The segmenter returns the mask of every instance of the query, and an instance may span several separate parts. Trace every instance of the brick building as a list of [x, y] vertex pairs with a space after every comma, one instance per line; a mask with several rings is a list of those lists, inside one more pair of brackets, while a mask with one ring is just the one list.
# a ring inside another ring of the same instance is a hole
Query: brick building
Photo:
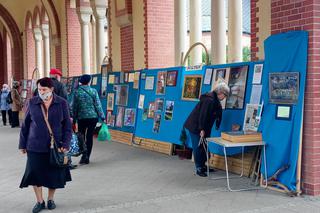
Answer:
[[[35, 68], [38, 68], [40, 76], [46, 76], [50, 67], [61, 68], [65, 76], [74, 76], [83, 73], [96, 73], [105, 55], [106, 45], [112, 64], [113, 70], [126, 71], [144, 68], [158, 68], [179, 65], [178, 60], [180, 53], [185, 51], [190, 45], [185, 38], [187, 33], [184, 17], [185, 0], [91, 0], [30, 0], [26, 1], [10, 0], [0, 0], [0, 84], [10, 81], [11, 77], [15, 79], [30, 79]], [[302, 182], [304, 192], [311, 195], [320, 195], [320, 142], [318, 129], [320, 128], [320, 74], [318, 70], [320, 57], [320, 45], [319, 26], [320, 2], [315, 0], [250, 0], [251, 32], [251, 60], [264, 60], [263, 42], [269, 35], [292, 30], [307, 30], [309, 34], [308, 67], [304, 114]], [[212, 0], [212, 13], [216, 19], [211, 19], [211, 39], [213, 63], [226, 63], [225, 38], [226, 27], [218, 28], [217, 22], [223, 23], [225, 18], [225, 0]], [[241, 61], [239, 50], [239, 40], [243, 31], [237, 34], [241, 19], [242, 11], [241, 1], [229, 0], [228, 11], [233, 16], [228, 18], [228, 35], [229, 47], [228, 62]], [[190, 7], [190, 41], [202, 41], [196, 21], [199, 17], [199, 6], [200, 0], [192, 0]], [[215, 38], [223, 38], [216, 42]]]

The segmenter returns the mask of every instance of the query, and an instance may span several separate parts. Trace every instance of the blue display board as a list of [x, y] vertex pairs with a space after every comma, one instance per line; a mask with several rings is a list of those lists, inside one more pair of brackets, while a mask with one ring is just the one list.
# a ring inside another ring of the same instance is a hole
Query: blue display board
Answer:
[[[300, 142], [302, 124], [304, 99], [304, 95], [306, 79], [307, 62], [308, 34], [306, 31], [294, 31], [290, 32], [274, 35], [265, 40], [265, 64], [263, 74], [263, 81], [268, 82], [269, 74], [274, 72], [283, 73], [299, 73], [299, 94], [297, 102], [292, 104], [291, 111], [291, 120], [276, 120], [275, 117], [277, 106], [278, 104], [270, 103], [269, 96], [269, 87], [268, 83], [263, 84], [263, 89], [264, 111], [262, 117], [261, 130], [263, 134], [263, 138], [267, 145], [266, 150], [268, 177], [272, 176], [277, 170], [282, 169], [288, 166], [288, 169], [279, 174], [278, 179], [280, 182], [289, 188], [289, 190], [296, 190], [296, 172]], [[262, 163], [262, 169], [265, 162]], [[263, 169], [261, 171], [263, 173], [264, 173]]]
[[[129, 82], [129, 74], [134, 75], [134, 73], [140, 73], [138, 72], [114, 72], [108, 74], [107, 79], [108, 83], [107, 84], [107, 90], [106, 97], [103, 97], [104, 101], [103, 106], [105, 110], [106, 108], [107, 124], [109, 119], [108, 115], [114, 116], [114, 126], [108, 125], [110, 129], [120, 130], [126, 132], [134, 133], [137, 116], [137, 109], [139, 93], [139, 77], [136, 83], [136, 88], [134, 88], [134, 82]], [[113, 100], [112, 106], [112, 110], [108, 110], [108, 102], [110, 99], [110, 97], [108, 101], [108, 95], [113, 95]], [[117, 122], [119, 122], [119, 117], [122, 123], [121, 127], [117, 126]], [[122, 116], [118, 116], [122, 107], [123, 109]], [[124, 98], [125, 95], [128, 98]], [[119, 92], [116, 91], [119, 90]]]

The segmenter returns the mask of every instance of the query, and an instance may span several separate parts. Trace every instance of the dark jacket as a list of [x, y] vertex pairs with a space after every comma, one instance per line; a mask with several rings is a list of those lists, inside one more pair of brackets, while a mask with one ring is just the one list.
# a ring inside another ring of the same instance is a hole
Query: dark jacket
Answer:
[[[49, 130], [48, 129], [43, 116], [41, 108], [42, 101], [39, 96], [34, 96], [30, 101], [26, 113], [25, 119], [21, 128], [20, 134], [19, 149], [27, 149], [28, 151], [39, 152], [49, 152], [50, 140]], [[49, 122], [51, 126], [55, 140], [59, 147], [63, 147], [69, 149], [70, 142], [72, 133], [71, 123], [68, 109], [68, 105], [66, 101], [60, 97], [54, 94], [53, 98], [52, 103], [49, 108], [48, 116]]]
[[[51, 78], [53, 82], [54, 89], [54, 93], [59, 96], [65, 99], [66, 101], [67, 99], [67, 92], [65, 86], [55, 78]], [[37, 96], [38, 94], [38, 90], [37, 88], [34, 92], [34, 96]]]
[[208, 93], [201, 95], [199, 103], [198, 103], [190, 114], [186, 121], [185, 120], [184, 127], [186, 128], [191, 132], [195, 134], [200, 134], [201, 130], [205, 130], [205, 137], [210, 137], [211, 133], [211, 130], [214, 123], [216, 120], [216, 128], [218, 129], [220, 126], [222, 115], [222, 108], [219, 100], [216, 93], [214, 92], [210, 92], [212, 93]]

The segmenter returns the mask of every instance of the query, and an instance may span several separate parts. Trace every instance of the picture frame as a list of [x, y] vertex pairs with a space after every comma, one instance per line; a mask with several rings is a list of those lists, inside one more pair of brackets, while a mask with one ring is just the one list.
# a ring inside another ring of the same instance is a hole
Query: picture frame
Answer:
[[205, 72], [205, 75], [203, 84], [206, 85], [210, 85], [213, 72], [213, 69], [211, 68], [207, 68]]
[[167, 72], [165, 71], [160, 71], [159, 73], [158, 71], [157, 78], [156, 91], [156, 95], [164, 95], [165, 93], [166, 82], [167, 76]]
[[129, 89], [128, 85], [117, 85], [116, 98], [116, 105], [127, 106], [128, 102], [128, 95]]
[[257, 132], [261, 119], [261, 114], [263, 109], [263, 105], [261, 104], [247, 104], [246, 107], [245, 116], [244, 118], [243, 131], [250, 131]]
[[198, 101], [200, 97], [201, 93], [202, 85], [202, 75], [185, 75], [184, 77], [183, 86], [182, 95], [181, 99], [183, 100], [194, 101]]
[[127, 108], [125, 109], [124, 122], [124, 126], [128, 126], [133, 127], [135, 126], [135, 122], [136, 112], [134, 108]]
[[171, 71], [167, 71], [167, 73], [166, 86], [174, 86], [172, 87], [176, 86], [177, 80], [178, 72], [177, 70], [173, 70]]
[[174, 120], [173, 119], [174, 103], [174, 101], [172, 101], [166, 100], [165, 110], [165, 114], [164, 119], [168, 121]]
[[163, 111], [164, 103], [164, 99], [162, 98], [156, 98], [155, 101], [155, 111], [159, 111], [162, 112]]
[[227, 97], [226, 102], [226, 108], [229, 109], [243, 109], [245, 100], [246, 87], [247, 81], [248, 71], [248, 67], [247, 65], [245, 66], [231, 67], [230, 70], [229, 76], [228, 85], [230, 89], [230, 95]]
[[148, 114], [147, 118], [154, 118], [155, 110], [155, 102], [149, 102]]
[[294, 104], [298, 102], [300, 85], [299, 84], [299, 72], [276, 72], [272, 73], [269, 73], [269, 101], [270, 103], [279, 104]]
[[100, 96], [102, 97], [106, 97], [107, 95], [107, 79], [108, 81], [107, 77], [108, 78], [106, 74], [102, 74], [101, 83], [101, 92]]
[[146, 78], [146, 73], [141, 73], [141, 80], [145, 80]]
[[262, 75], [263, 71], [263, 64], [255, 64], [254, 67], [254, 72], [253, 77], [252, 84], [261, 84]]
[[114, 108], [114, 95], [116, 94], [112, 93], [108, 93], [107, 100], [107, 110], [113, 110]]
[[227, 68], [217, 68], [219, 69], [214, 69], [214, 82], [218, 80], [219, 78], [224, 79], [226, 79]]
[[156, 113], [154, 116], [153, 129], [152, 128], [153, 133], [159, 133], [160, 131], [161, 119], [162, 115], [160, 113]]
[[146, 76], [145, 86], [145, 90], [153, 90], [154, 88], [154, 78], [156, 77], [152, 76]]
[[123, 126], [123, 119], [125, 108], [123, 107], [119, 107], [117, 108], [116, 123], [116, 127], [122, 128]]
[[275, 119], [278, 120], [289, 120], [287, 121], [291, 120], [292, 114], [292, 105], [288, 105], [280, 104], [276, 106], [276, 110]]

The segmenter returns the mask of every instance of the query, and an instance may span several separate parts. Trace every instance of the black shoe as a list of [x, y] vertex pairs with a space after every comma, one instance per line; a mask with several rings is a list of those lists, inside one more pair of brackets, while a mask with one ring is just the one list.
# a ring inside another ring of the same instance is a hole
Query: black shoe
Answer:
[[71, 170], [78, 168], [77, 167], [77, 165], [71, 164], [69, 166], [70, 171]]
[[196, 174], [201, 177], [207, 177], [207, 173], [201, 169], [197, 169]]
[[50, 210], [52, 210], [56, 208], [56, 205], [53, 200], [48, 200], [47, 204], [47, 208]]
[[35, 213], [37, 213], [44, 209], [45, 209], [45, 202], [43, 201], [42, 203], [38, 202], [36, 204], [33, 208], [32, 212]]
[[89, 159], [87, 158], [81, 158], [80, 162], [78, 163], [81, 164], [89, 164]]
[[[212, 168], [209, 168], [209, 172], [212, 173], [210, 172], [215, 172], [216, 170]], [[207, 167], [204, 167], [203, 166], [202, 171], [207, 172]]]

